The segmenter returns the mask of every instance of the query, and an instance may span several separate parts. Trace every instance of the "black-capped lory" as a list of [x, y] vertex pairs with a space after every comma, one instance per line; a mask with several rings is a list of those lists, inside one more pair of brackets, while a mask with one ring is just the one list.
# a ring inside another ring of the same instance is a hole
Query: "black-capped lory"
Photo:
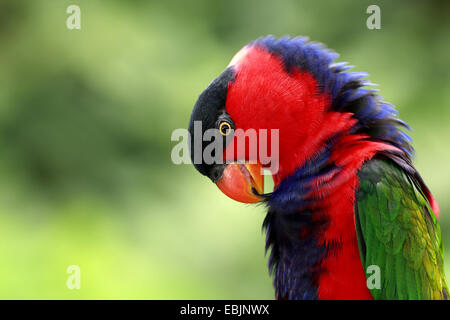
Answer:
[[[393, 106], [382, 99], [363, 73], [349, 71], [351, 65], [334, 62], [338, 55], [321, 44], [298, 38], [268, 36], [249, 43], [236, 54], [226, 69], [200, 95], [194, 107], [189, 124], [191, 157], [196, 169], [209, 178], [230, 198], [243, 202], [264, 202], [268, 210], [263, 225], [267, 233], [266, 250], [270, 251], [269, 268], [274, 277], [275, 297], [279, 299], [448, 299], [448, 294], [443, 265], [443, 245], [438, 221], [439, 206], [412, 163], [414, 151], [407, 133], [408, 125], [399, 119]], [[274, 183], [273, 192], [263, 193], [263, 168], [271, 173]], [[244, 131], [245, 148], [239, 148], [236, 132]], [[260, 158], [264, 148], [272, 153], [269, 160]], [[257, 144], [256, 152], [252, 152], [251, 143]], [[265, 130], [266, 140], [258, 133]], [[214, 160], [204, 158], [210, 153]], [[206, 139], [207, 131], [214, 131]], [[253, 130], [255, 135], [245, 133]]]

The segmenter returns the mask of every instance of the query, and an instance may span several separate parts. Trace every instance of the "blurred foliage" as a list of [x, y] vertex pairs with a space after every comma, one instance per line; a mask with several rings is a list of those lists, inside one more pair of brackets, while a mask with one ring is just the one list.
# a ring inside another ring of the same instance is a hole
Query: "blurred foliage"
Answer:
[[[450, 201], [448, 196], [450, 151], [444, 146], [450, 135], [450, 78], [449, 1], [256, 1], [191, 1], [171, 0], [165, 1], [1, 0], [0, 5], [0, 186], [0, 298], [251, 298], [273, 298], [273, 293], [264, 255], [264, 237], [260, 230], [264, 214], [263, 207], [243, 206], [226, 198], [190, 166], [174, 166], [170, 159], [172, 129], [186, 127], [194, 103], [199, 93], [222, 71], [236, 51], [249, 41], [263, 35], [306, 35], [314, 40], [323, 42], [341, 54], [342, 59], [356, 65], [356, 70], [370, 72], [372, 82], [379, 83], [384, 98], [396, 105], [402, 119], [410, 123], [417, 154], [416, 165], [441, 205], [443, 238], [450, 247]], [[382, 30], [366, 29], [366, 7], [374, 2], [382, 8]], [[73, 264], [81, 266], [81, 290], [67, 290], [66, 285], [66, 267]], [[66, 7], [77, 3], [81, 8], [81, 30], [68, 30]]]

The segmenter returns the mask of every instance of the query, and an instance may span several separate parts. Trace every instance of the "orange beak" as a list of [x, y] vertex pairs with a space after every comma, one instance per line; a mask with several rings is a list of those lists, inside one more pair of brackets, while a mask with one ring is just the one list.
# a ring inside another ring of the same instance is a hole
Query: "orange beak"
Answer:
[[262, 201], [265, 197], [259, 196], [264, 193], [264, 176], [262, 173], [262, 165], [258, 163], [256, 164], [245, 164], [231, 163], [226, 166], [220, 179], [216, 183], [219, 189], [227, 196], [237, 201], [245, 203], [253, 203]]

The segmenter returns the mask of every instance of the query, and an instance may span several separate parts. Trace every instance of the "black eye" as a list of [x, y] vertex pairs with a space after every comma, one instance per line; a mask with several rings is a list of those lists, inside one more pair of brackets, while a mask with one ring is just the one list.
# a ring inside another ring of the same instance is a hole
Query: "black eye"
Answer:
[[222, 136], [228, 136], [231, 132], [231, 128], [232, 130], [231, 124], [225, 121], [222, 121], [219, 126], [219, 130]]

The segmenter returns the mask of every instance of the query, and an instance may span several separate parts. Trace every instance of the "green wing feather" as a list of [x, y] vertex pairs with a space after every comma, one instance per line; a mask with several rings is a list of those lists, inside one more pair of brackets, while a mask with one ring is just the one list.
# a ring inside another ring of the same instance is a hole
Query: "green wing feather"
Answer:
[[448, 294], [443, 265], [443, 247], [440, 228], [428, 201], [422, 192], [405, 172], [390, 160], [372, 159], [364, 164], [359, 173], [360, 185], [356, 195], [357, 201], [355, 208], [355, 221], [361, 258], [364, 270], [373, 265], [378, 266], [380, 271], [380, 288], [369, 288], [374, 299], [447, 299]]

